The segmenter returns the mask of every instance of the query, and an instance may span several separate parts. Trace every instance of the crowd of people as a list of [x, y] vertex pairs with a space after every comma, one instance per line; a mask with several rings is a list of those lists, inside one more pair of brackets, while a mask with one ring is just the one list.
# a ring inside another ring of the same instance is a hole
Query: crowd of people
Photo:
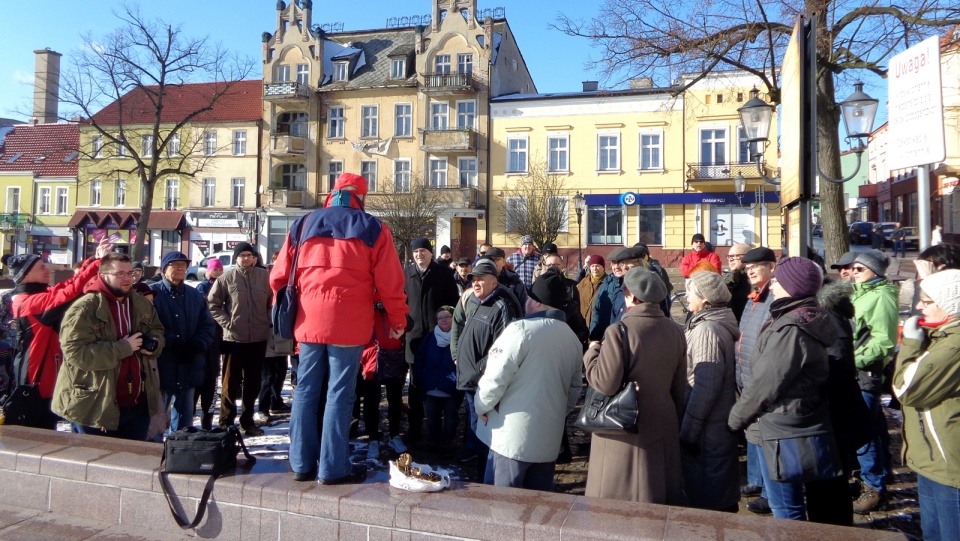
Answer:
[[[776, 256], [771, 248], [734, 244], [725, 256], [727, 269], [700, 233], [679, 266], [685, 280], [687, 318], [680, 324], [671, 317], [669, 275], [643, 243], [588, 257], [577, 277], [568, 277], [558, 247], [523, 236], [513, 254], [485, 243], [474, 258], [454, 258], [446, 246], [436, 258], [431, 240], [418, 237], [409, 246], [412, 261], [403, 268], [389, 227], [363, 209], [368, 186], [363, 176], [341, 174], [322, 207], [296, 220], [269, 268], [261, 263], [255, 246], [239, 242], [234, 251], [236, 267], [226, 272], [215, 260], [197, 289], [184, 284], [189, 257], [175, 250], [163, 255], [157, 279], [143, 283], [142, 270], [104, 241], [67, 281], [49, 287], [49, 271], [36, 255], [19, 255], [8, 261], [16, 286], [6, 301], [12, 305], [14, 367], [0, 376], [36, 388], [46, 407], [40, 426], [53, 429], [61, 417], [77, 432], [160, 442], [164, 433], [192, 426], [199, 400], [201, 428], [213, 428], [215, 398], [220, 380], [219, 427], [238, 425], [248, 436], [263, 434], [258, 423], [276, 414], [290, 414], [290, 464], [294, 479], [327, 485], [364, 481], [367, 467], [351, 461], [349, 441], [359, 436], [361, 418], [369, 459], [420, 444], [454, 453], [488, 484], [552, 491], [557, 463], [571, 454], [565, 427], [586, 386], [613, 395], [625, 380], [638, 383], [640, 413], [636, 431], [591, 435], [586, 495], [735, 512], [742, 496], [754, 496], [747, 508], [779, 518], [845, 524], [883, 504], [891, 471], [890, 444], [881, 398], [887, 392], [904, 408], [904, 463], [918, 473], [922, 525], [926, 539], [956, 539], [960, 516], [955, 505], [960, 484], [960, 362], [960, 248], [944, 242], [919, 254], [916, 313], [899, 328], [898, 286], [886, 279], [890, 259], [878, 250], [845, 254], [832, 268], [840, 275], [833, 280], [810, 258]], [[279, 290], [295, 284], [296, 303], [277, 306], [288, 318], [270, 317]], [[280, 398], [290, 361], [293, 404]], [[853, 499], [847, 484], [858, 469], [863, 490]], [[745, 438], [747, 479], [740, 480], [740, 438]], [[292, 340], [280, 338], [277, 321], [292, 321]], [[386, 433], [381, 432], [382, 389], [387, 398]], [[461, 442], [457, 438], [462, 409], [467, 414]]]

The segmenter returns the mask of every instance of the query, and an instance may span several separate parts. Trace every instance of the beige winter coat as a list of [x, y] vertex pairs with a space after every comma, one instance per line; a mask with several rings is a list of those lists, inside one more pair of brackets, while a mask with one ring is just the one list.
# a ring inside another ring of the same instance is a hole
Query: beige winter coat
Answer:
[[235, 268], [222, 275], [215, 281], [208, 295], [208, 303], [213, 319], [224, 329], [223, 340], [228, 342], [247, 343], [262, 342], [267, 340], [272, 331], [270, 320], [270, 309], [272, 304], [273, 294], [269, 284], [269, 271], [261, 267]]

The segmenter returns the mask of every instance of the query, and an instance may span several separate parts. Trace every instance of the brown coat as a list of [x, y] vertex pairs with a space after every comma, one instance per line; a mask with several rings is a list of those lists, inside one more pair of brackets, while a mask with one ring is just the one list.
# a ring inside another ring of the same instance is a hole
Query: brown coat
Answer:
[[[686, 343], [682, 327], [664, 315], [657, 304], [644, 303], [630, 308], [621, 321], [627, 328], [627, 337], [633, 358], [628, 377], [639, 385], [639, 434], [607, 435], [592, 435], [586, 492], [587, 496], [642, 502], [676, 505], [686, 504], [680, 458], [678, 415], [682, 413], [686, 375]], [[621, 342], [618, 325], [610, 325], [604, 335], [603, 346], [591, 345], [584, 357], [587, 382], [601, 393], [612, 394], [618, 390], [622, 380]]]
[[593, 307], [600, 285], [603, 281], [603, 277], [594, 283], [589, 273], [578, 283], [577, 287], [580, 297], [580, 311], [585, 321], [587, 328], [589, 328], [591, 323]]

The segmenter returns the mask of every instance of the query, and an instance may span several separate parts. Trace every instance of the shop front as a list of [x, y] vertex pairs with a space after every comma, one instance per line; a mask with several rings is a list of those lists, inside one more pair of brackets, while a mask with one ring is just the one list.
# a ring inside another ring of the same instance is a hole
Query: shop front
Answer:
[[189, 249], [184, 251], [194, 261], [199, 261], [204, 257], [214, 253], [232, 250], [239, 242], [249, 241], [248, 235], [241, 230], [238, 224], [236, 211], [187, 211], [185, 214], [186, 222], [188, 226], [187, 235], [189, 242]]
[[[81, 247], [79, 251], [81, 255], [77, 260], [93, 256], [99, 243], [104, 239], [114, 245], [114, 251], [125, 254], [132, 257], [134, 247], [137, 241], [137, 229], [141, 212], [121, 211], [77, 211], [67, 225], [76, 232], [76, 241]], [[150, 216], [149, 230], [153, 233], [145, 238], [144, 243], [147, 263], [154, 265], [158, 264], [164, 250], [180, 249], [183, 215], [181, 211], [153, 211]]]

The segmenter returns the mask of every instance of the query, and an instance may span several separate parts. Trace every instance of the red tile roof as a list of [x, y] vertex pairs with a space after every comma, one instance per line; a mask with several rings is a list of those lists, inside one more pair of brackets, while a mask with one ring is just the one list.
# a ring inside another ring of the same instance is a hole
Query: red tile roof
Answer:
[[[261, 119], [263, 80], [245, 80], [224, 83], [194, 83], [167, 87], [164, 107], [161, 117], [162, 123], [172, 123], [180, 121], [187, 115], [208, 105], [214, 95], [222, 91], [225, 85], [232, 85], [217, 101], [212, 109], [197, 116], [195, 122], [253, 121]], [[146, 91], [142, 89], [134, 89], [92, 116], [93, 120], [102, 126], [114, 126], [120, 123], [120, 102], [123, 102], [123, 121], [125, 125], [152, 124], [155, 113], [155, 109]], [[155, 90], [156, 86], [149, 87]]]
[[0, 171], [33, 172], [34, 176], [61, 176], [76, 177], [78, 173], [78, 162], [77, 151], [79, 144], [79, 126], [73, 123], [57, 124], [17, 125], [4, 139], [0, 161]]

